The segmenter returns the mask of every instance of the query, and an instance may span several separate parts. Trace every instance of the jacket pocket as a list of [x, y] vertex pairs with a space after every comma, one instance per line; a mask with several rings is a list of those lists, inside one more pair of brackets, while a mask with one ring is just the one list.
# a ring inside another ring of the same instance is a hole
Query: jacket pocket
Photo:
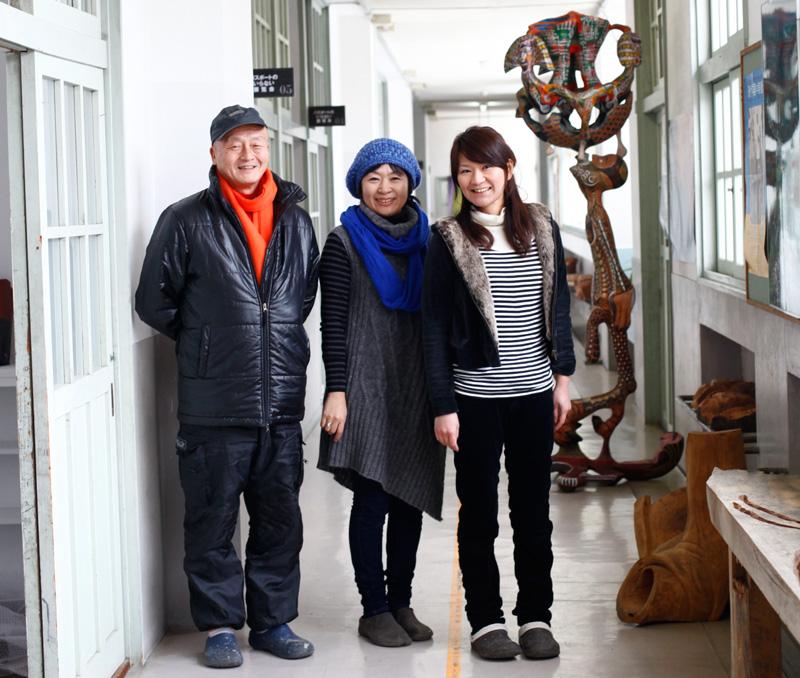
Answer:
[[206, 375], [207, 370], [210, 346], [210, 325], [203, 325], [201, 330], [200, 341], [200, 348], [198, 362], [198, 376], [203, 377]]

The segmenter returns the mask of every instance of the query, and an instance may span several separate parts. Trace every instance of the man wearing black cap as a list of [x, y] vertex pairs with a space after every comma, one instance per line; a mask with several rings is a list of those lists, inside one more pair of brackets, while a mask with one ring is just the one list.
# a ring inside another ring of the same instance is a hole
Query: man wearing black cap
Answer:
[[[185, 498], [185, 571], [188, 578], [192, 617], [199, 630], [209, 631], [203, 657], [208, 666], [225, 669], [243, 663], [234, 631], [245, 624], [245, 587], [250, 646], [291, 660], [312, 655], [312, 644], [294, 634], [287, 624], [297, 616], [302, 523], [297, 495], [303, 478], [301, 422], [303, 416], [309, 343], [302, 324], [316, 300], [318, 249], [310, 217], [298, 204], [306, 197], [301, 188], [269, 171], [269, 136], [258, 110], [234, 105], [224, 108], [211, 123], [209, 187], [168, 207], [161, 215], [147, 249], [136, 296], [136, 310], [142, 320], [176, 342], [180, 428], [176, 442], [181, 483]], [[244, 572], [232, 543], [242, 492], [251, 519]]]

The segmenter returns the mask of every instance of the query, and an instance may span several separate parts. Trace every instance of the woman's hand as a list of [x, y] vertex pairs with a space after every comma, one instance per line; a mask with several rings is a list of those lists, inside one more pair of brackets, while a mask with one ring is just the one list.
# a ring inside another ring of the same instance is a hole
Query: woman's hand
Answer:
[[554, 430], [558, 430], [564, 424], [571, 409], [571, 399], [569, 393], [569, 377], [564, 375], [555, 375], [556, 383], [553, 393], [553, 400], [554, 408], [553, 412]]
[[347, 417], [347, 409], [345, 392], [341, 391], [332, 391], [327, 394], [324, 403], [320, 425], [323, 431], [333, 437], [334, 442], [338, 442], [343, 436], [345, 422]]
[[437, 441], [456, 452], [458, 451], [457, 441], [459, 433], [459, 421], [457, 413], [451, 413], [446, 415], [436, 416], [434, 423], [434, 434]]

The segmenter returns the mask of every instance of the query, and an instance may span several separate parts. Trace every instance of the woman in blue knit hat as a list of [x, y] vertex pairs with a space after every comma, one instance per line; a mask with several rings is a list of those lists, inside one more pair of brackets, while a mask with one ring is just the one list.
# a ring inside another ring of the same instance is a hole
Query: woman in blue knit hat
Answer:
[[[326, 371], [326, 393], [320, 425], [322, 429], [318, 467], [332, 473], [337, 481], [354, 492], [349, 527], [350, 551], [364, 614], [358, 622], [358, 633], [377, 646], [394, 647], [431, 639], [433, 631], [417, 619], [411, 606], [411, 588], [424, 512], [441, 520], [445, 449], [432, 436], [432, 414], [425, 392], [420, 308], [424, 259], [430, 234], [427, 216], [411, 193], [420, 183], [419, 163], [412, 152], [400, 142], [381, 137], [366, 144], [356, 156], [346, 176], [348, 191], [361, 202], [341, 214], [342, 225], [330, 232], [321, 255], [320, 268], [323, 359]], [[386, 567], [383, 561], [383, 531], [386, 522]]]

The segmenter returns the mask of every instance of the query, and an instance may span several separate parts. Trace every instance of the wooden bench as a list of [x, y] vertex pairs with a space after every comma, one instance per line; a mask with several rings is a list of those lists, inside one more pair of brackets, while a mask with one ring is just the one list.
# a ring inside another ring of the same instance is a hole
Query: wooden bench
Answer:
[[[763, 507], [800, 521], [800, 476], [774, 475], [735, 470], [723, 471], [716, 468], [707, 482], [707, 498], [712, 522], [728, 545], [731, 618], [731, 648], [732, 656], [731, 677], [736, 678], [781, 678], [780, 621], [796, 639], [800, 639], [800, 577], [797, 563], [800, 556], [800, 530], [771, 524], [763, 521], [768, 520], [788, 525], [794, 524], [752, 506]], [[741, 496], [746, 496], [751, 503], [744, 502]], [[745, 510], [736, 509], [734, 501]]]

